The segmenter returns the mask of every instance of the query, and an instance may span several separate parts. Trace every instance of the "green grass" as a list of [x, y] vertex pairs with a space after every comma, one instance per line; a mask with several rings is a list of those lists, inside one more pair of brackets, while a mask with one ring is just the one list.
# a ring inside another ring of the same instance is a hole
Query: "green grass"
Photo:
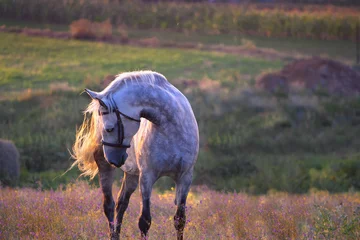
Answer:
[[343, 60], [355, 62], [356, 58], [355, 51], [355, 43], [343, 40], [323, 40], [301, 39], [291, 38], [261, 37], [241, 35], [227, 34], [211, 35], [196, 33], [192, 33], [186, 34], [177, 32], [146, 30], [129, 30], [129, 38], [135, 38], [133, 39], [143, 38], [156, 37], [161, 41], [188, 42], [192, 42], [206, 44], [242, 45], [244, 39], [252, 41], [258, 48], [270, 48], [282, 52], [286, 52], [294, 54], [303, 54], [311, 56], [322, 56], [329, 57], [336, 60], [343, 61]]
[[[137, 48], [133, 47], [71, 40], [67, 41], [32, 37], [26, 37], [22, 35], [0, 33], [0, 43], [2, 47], [0, 51], [0, 86], [2, 91], [15, 90], [21, 88], [45, 88], [52, 82], [64, 81], [76, 86], [80, 86], [86, 81], [96, 82], [109, 74], [115, 74], [125, 71], [144, 69], [149, 69], [163, 73], [170, 80], [182, 77], [193, 79], [200, 79], [205, 76], [216, 79], [222, 70], [235, 70], [243, 74], [249, 74], [254, 77], [264, 69], [279, 69], [283, 64], [279, 61], [272, 62], [259, 59], [237, 57], [232, 55], [227, 55], [197, 51], [175, 49]], [[211, 66], [205, 62], [212, 62]]]
[[11, 19], [1, 18], [0, 21], [0, 26], [4, 25], [7, 27], [12, 27], [27, 28], [46, 29], [50, 29], [54, 31], [69, 31], [69, 27], [66, 25], [62, 24], [46, 23], [42, 23], [30, 21], [22, 21]]
[[[356, 113], [359, 109], [360, 98], [350, 99], [338, 99], [333, 97], [315, 96], [318, 102], [315, 108], [302, 107], [301, 102], [295, 105], [291, 101], [291, 95], [279, 97], [253, 92], [246, 92], [235, 96], [230, 93], [231, 98], [224, 101], [220, 96], [209, 101], [209, 95], [197, 94], [189, 98], [198, 104], [193, 105], [197, 114], [204, 147], [200, 153], [199, 160], [196, 170], [196, 181], [210, 185], [218, 189], [245, 189], [253, 193], [262, 193], [272, 189], [293, 192], [305, 192], [312, 188], [326, 189], [334, 192], [347, 190], [352, 188], [359, 189], [360, 175], [360, 164], [358, 150], [360, 146], [360, 142], [357, 137], [360, 133], [359, 118]], [[213, 109], [221, 109], [221, 113], [215, 113]], [[315, 97], [307, 95], [302, 97]], [[273, 103], [272, 107], [267, 105]]]

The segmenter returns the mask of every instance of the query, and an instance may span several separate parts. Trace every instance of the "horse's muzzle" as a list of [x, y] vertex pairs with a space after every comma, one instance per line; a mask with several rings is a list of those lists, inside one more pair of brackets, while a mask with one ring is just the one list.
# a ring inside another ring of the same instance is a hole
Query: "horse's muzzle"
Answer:
[[128, 156], [127, 152], [126, 154], [126, 149], [112, 149], [108, 151], [104, 150], [105, 159], [112, 165], [113, 165], [118, 168], [122, 166], [125, 162]]

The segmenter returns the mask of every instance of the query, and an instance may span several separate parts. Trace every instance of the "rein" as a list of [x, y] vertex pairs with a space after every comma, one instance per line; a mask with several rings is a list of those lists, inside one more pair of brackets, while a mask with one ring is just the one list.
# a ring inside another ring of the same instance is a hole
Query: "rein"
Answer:
[[117, 143], [112, 143], [106, 142], [103, 140], [101, 140], [102, 145], [118, 148], [129, 148], [132, 146], [130, 145], [125, 145], [123, 144], [124, 136], [124, 128], [123, 123], [121, 119], [121, 115], [130, 120], [138, 122], [141, 122], [141, 120], [133, 118], [121, 112], [116, 108], [109, 112], [100, 112], [99, 110], [99, 115], [101, 116], [109, 114], [113, 112], [115, 113], [117, 118], [118, 132], [118, 139]]

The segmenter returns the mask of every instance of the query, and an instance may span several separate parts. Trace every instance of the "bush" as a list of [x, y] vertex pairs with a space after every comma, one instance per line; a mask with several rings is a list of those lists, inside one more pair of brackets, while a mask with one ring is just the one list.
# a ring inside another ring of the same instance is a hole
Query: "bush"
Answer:
[[0, 181], [2, 184], [9, 185], [14, 185], [14, 181], [16, 182], [19, 177], [20, 173], [19, 155], [18, 151], [16, 147], [11, 141], [0, 139]]
[[86, 19], [81, 19], [71, 23], [70, 28], [71, 35], [73, 38], [80, 39], [108, 39], [112, 37], [112, 26], [109, 19], [103, 22], [92, 22]]

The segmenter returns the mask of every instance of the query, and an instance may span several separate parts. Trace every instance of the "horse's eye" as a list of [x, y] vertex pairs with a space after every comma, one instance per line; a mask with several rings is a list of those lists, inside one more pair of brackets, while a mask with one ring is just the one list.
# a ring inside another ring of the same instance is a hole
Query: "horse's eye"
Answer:
[[109, 133], [113, 131], [114, 129], [115, 128], [113, 128], [106, 129], [106, 132], [110, 132]]

